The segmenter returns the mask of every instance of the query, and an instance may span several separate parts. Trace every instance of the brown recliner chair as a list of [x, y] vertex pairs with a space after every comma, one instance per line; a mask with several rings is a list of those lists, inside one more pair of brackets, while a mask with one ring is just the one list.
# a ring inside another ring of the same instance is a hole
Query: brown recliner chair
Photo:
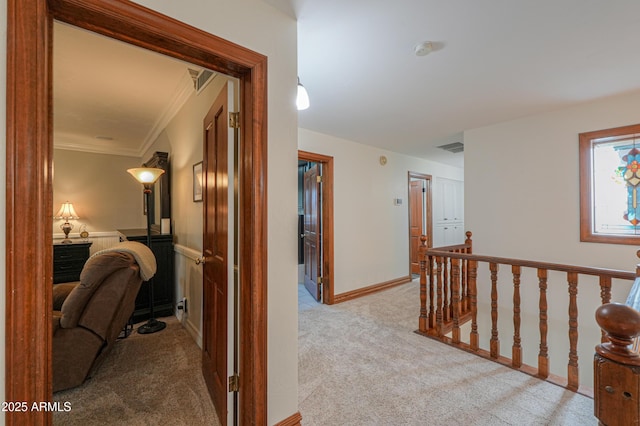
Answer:
[[145, 245], [135, 242], [124, 242], [114, 247], [95, 254], [86, 262], [80, 276], [80, 282], [54, 285], [53, 338], [53, 392], [78, 386], [95, 371], [108, 353], [133, 312], [137, 295], [142, 282], [151, 278], [156, 270], [155, 256]]

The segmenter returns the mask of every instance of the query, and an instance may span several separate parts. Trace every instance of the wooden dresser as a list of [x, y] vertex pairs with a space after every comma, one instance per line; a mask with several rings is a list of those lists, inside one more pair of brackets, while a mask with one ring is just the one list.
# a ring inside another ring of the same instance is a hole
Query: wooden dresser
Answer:
[[91, 242], [81, 242], [83, 243], [61, 244], [53, 244], [53, 284], [68, 282], [78, 281], [83, 267], [90, 255], [90, 250]]
[[[152, 231], [151, 240], [151, 248], [156, 258], [157, 270], [156, 274], [151, 281], [154, 286], [154, 313], [155, 317], [169, 316], [174, 314], [174, 284], [173, 280], [174, 272], [174, 261], [173, 238], [173, 234], [162, 234]], [[136, 300], [133, 318], [134, 323], [149, 319], [149, 282], [144, 282], [140, 289]], [[146, 245], [147, 241], [147, 236], [146, 229], [127, 229], [118, 231], [128, 240], [140, 242]]]

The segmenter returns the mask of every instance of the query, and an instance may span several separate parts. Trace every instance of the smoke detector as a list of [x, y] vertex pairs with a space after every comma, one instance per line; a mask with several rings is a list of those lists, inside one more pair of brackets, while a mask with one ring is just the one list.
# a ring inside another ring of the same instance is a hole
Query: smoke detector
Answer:
[[415, 55], [418, 56], [425, 56], [430, 53], [433, 49], [433, 43], [429, 41], [425, 41], [415, 46], [414, 51]]

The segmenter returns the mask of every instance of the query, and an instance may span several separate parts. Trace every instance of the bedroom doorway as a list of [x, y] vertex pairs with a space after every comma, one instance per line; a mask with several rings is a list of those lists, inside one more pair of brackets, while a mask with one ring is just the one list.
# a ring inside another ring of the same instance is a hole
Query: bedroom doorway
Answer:
[[[245, 309], [240, 313], [242, 341], [247, 355], [240, 358], [240, 366], [244, 376], [240, 393], [240, 424], [264, 424], [267, 420], [266, 306], [267, 248], [266, 234], [267, 200], [265, 189], [267, 156], [266, 125], [267, 57], [130, 2], [87, 0], [83, 1], [9, 0], [7, 22], [7, 175], [6, 218], [7, 223], [6, 280], [6, 324], [13, 332], [7, 335], [5, 346], [6, 368], [5, 399], [13, 401], [51, 401], [51, 307], [52, 235], [50, 218], [52, 210], [52, 167], [51, 36], [52, 19], [56, 19], [151, 50], [169, 55], [238, 78], [243, 99], [240, 117], [242, 147], [239, 173], [241, 177], [240, 200], [244, 207], [240, 214], [240, 226], [252, 237], [240, 240], [240, 250], [243, 261], [240, 274], [241, 304]], [[51, 411], [34, 411], [26, 413], [6, 413], [7, 424], [51, 424]], [[34, 285], [24, 287], [25, 281]]]
[[[333, 157], [298, 150], [298, 239], [299, 289], [300, 293], [307, 292], [317, 303], [334, 304], [333, 241]], [[303, 298], [307, 296], [300, 294]]]

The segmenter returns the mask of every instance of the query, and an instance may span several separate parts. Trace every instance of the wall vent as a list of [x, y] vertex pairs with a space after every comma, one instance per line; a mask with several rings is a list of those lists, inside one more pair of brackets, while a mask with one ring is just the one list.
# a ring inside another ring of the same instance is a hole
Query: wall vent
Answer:
[[207, 69], [201, 70], [196, 70], [189, 68], [188, 70], [194, 83], [194, 88], [198, 94], [208, 85], [215, 75], [215, 72], [211, 71]]
[[443, 149], [452, 153], [456, 153], [463, 152], [464, 150], [464, 144], [459, 142], [455, 142], [455, 143], [448, 144], [439, 146], [437, 147]]

